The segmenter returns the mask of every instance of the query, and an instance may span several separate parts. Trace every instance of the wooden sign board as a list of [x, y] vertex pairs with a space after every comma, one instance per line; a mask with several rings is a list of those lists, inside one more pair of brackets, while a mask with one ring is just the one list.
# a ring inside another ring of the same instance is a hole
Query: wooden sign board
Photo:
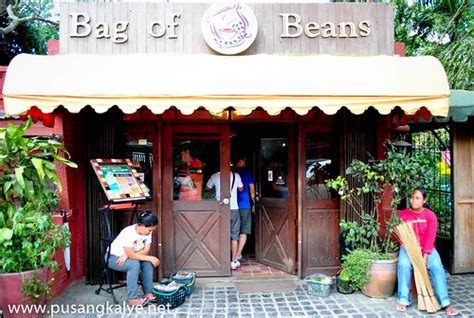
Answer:
[[[61, 17], [60, 24], [60, 54], [128, 54], [135, 53], [156, 54], [160, 53], [177, 54], [217, 54], [205, 41], [202, 26], [209, 23], [205, 13], [216, 3], [163, 1], [155, 2], [82, 2], [61, 1], [60, 6]], [[258, 25], [256, 37], [251, 46], [241, 55], [268, 54], [286, 55], [295, 54], [384, 55], [394, 55], [394, 13], [393, 6], [385, 3], [317, 3], [313, 0], [297, 2], [267, 1], [258, 0], [254, 3], [244, 3], [253, 11]], [[215, 21], [232, 22], [229, 26], [217, 25], [212, 30], [228, 30], [217, 32], [216, 36], [227, 39], [232, 34], [239, 34], [237, 40], [252, 34], [236, 25], [249, 25], [242, 11], [235, 2], [230, 10], [221, 11], [222, 18]]]
[[150, 192], [148, 188], [139, 177], [139, 175], [134, 168], [130, 159], [92, 159], [90, 162], [109, 201], [114, 202], [130, 201], [139, 200], [143, 200], [150, 197]]

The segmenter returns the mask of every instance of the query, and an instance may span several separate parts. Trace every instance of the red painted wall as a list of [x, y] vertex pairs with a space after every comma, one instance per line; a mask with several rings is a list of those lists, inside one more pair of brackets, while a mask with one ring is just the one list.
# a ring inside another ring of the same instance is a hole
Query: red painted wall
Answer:
[[[54, 273], [55, 282], [53, 290], [55, 295], [61, 292], [75, 280], [82, 278], [85, 272], [84, 264], [85, 264], [85, 238], [84, 193], [85, 167], [78, 162], [79, 160], [81, 151], [79, 147], [82, 143], [77, 123], [69, 112], [57, 109], [54, 113], [54, 120], [53, 133], [62, 135], [64, 144], [71, 156], [71, 160], [80, 166], [76, 169], [70, 168], [63, 165], [57, 165], [57, 173], [62, 186], [62, 191], [60, 194], [59, 210], [66, 210], [68, 224], [71, 234], [70, 257], [71, 270], [69, 276], [66, 270], [63, 251], [57, 252], [56, 257], [60, 265], [59, 270]], [[48, 42], [48, 55], [59, 54], [59, 40], [52, 40]], [[55, 215], [56, 223], [63, 224], [63, 217], [60, 215]]]
[[[57, 165], [57, 173], [62, 186], [62, 191], [60, 195], [59, 211], [63, 209], [67, 211], [67, 219], [71, 235], [71, 244], [70, 248], [71, 262], [71, 268], [70, 275], [67, 274], [64, 261], [64, 253], [62, 250], [57, 253], [55, 257], [59, 264], [59, 269], [53, 275], [55, 282], [52, 287], [54, 296], [61, 292], [75, 280], [82, 278], [85, 272], [84, 264], [85, 256], [85, 241], [84, 192], [85, 168], [83, 163], [78, 169], [67, 168], [65, 165]], [[64, 144], [71, 155], [71, 160], [79, 164], [81, 150], [79, 145], [83, 145], [79, 131], [79, 127], [71, 114], [60, 110], [55, 112], [50, 116], [43, 114], [38, 110], [33, 110], [33, 115], [35, 122], [30, 129], [27, 134], [33, 136], [46, 136], [52, 133], [61, 134], [64, 138]], [[0, 66], [0, 111], [4, 111], [3, 96], [2, 91], [7, 70], [7, 66]], [[59, 54], [59, 40], [48, 41], [48, 55]], [[18, 119], [0, 119], [0, 127], [6, 127], [9, 122], [17, 125], [25, 121]], [[54, 217], [55, 223], [63, 225], [63, 218], [59, 213], [55, 213]]]

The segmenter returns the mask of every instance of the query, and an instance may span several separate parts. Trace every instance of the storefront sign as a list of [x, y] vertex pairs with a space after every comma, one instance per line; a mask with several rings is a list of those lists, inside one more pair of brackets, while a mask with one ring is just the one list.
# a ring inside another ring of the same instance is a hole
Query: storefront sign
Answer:
[[286, 4], [258, 3], [250, 4], [234, 3], [230, 4], [176, 3], [101, 3], [96, 5], [89, 3], [61, 3], [61, 53], [212, 53], [209, 48], [218, 53], [227, 55], [243, 53], [250, 54], [262, 53], [273, 54], [287, 53], [330, 54], [393, 54], [393, 7], [383, 4], [358, 5], [341, 3], [335, 4], [306, 3]]
[[[201, 28], [204, 39], [209, 46], [216, 51], [223, 54], [236, 54], [245, 51], [255, 40], [258, 30], [257, 20], [254, 13], [248, 6], [241, 4], [227, 6], [215, 5], [210, 7], [205, 13], [202, 19]], [[351, 22], [324, 22], [320, 23], [312, 21], [303, 24], [300, 14], [292, 13], [280, 13], [282, 29], [281, 38], [297, 38], [303, 34], [310, 38], [321, 36], [323, 38], [351, 38], [366, 37], [371, 34], [371, 21], [364, 20], [357, 23]], [[118, 44], [122, 44], [128, 41], [127, 29], [130, 21], [117, 21], [111, 26], [104, 22], [99, 21], [95, 23], [91, 23], [91, 18], [87, 13], [81, 12], [70, 13], [72, 26], [70, 37], [86, 37], [93, 36], [97, 39], [107, 38]], [[164, 21], [151, 21], [147, 27], [147, 34], [155, 39], [166, 35], [170, 39], [178, 38], [176, 31], [179, 24], [180, 13], [173, 13], [168, 20], [173, 21], [165, 27]]]
[[[113, 43], [122, 44], [128, 41], [128, 33], [127, 33], [130, 22], [121, 20], [114, 22], [112, 26], [105, 22], [101, 21], [93, 22], [88, 14], [84, 12], [74, 12], [70, 14], [71, 17], [72, 29], [68, 37], [75, 38], [83, 38], [91, 36], [95, 37], [97, 39], [111, 39]], [[165, 35], [167, 30], [166, 30], [164, 22], [156, 20], [149, 23], [147, 29], [147, 34], [154, 38], [159, 38]], [[172, 39], [177, 38], [176, 32], [176, 28], [179, 24], [177, 20], [181, 17], [179, 13], [174, 13], [170, 19], [172, 23], [168, 25], [168, 33], [167, 38]]]
[[324, 38], [332, 37], [335, 38], [352, 38], [365, 37], [371, 35], [371, 22], [366, 20], [358, 22], [357, 24], [353, 22], [342, 22], [338, 23], [330, 22], [323, 22], [319, 24], [317, 22], [311, 21], [303, 24], [300, 15], [293, 13], [281, 13], [283, 33], [281, 35], [282, 38], [296, 38], [300, 36], [304, 33], [307, 37], [312, 38], [320, 36]]

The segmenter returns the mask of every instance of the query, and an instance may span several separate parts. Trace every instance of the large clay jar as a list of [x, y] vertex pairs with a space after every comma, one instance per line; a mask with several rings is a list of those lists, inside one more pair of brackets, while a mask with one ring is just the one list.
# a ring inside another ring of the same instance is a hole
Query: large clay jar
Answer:
[[[40, 313], [35, 312], [35, 308], [32, 308], [31, 313], [25, 312], [25, 305], [29, 305], [32, 303], [27, 298], [25, 301], [25, 296], [21, 293], [22, 275], [27, 279], [30, 278], [34, 271], [26, 271], [28, 272], [14, 273], [0, 273], [0, 310], [3, 310], [3, 318], [30, 318], [39, 317]], [[39, 279], [43, 281], [47, 279], [47, 268], [36, 270]]]
[[398, 258], [388, 260], [381, 260], [373, 261], [372, 265], [369, 271], [369, 281], [362, 287], [361, 292], [366, 295], [370, 297], [379, 298], [388, 298], [393, 294], [395, 286], [397, 279], [397, 268]]

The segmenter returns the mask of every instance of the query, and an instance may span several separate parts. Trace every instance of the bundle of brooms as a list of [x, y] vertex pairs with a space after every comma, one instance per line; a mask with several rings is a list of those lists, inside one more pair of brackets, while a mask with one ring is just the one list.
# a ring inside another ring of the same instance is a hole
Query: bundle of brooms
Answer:
[[414, 274], [418, 299], [418, 310], [425, 310], [430, 313], [434, 313], [440, 309], [440, 306], [434, 294], [426, 266], [421, 251], [420, 245], [413, 229], [412, 223], [421, 222], [427, 222], [424, 220], [419, 220], [421, 221], [406, 222], [395, 227], [395, 233], [402, 242], [407, 252], [414, 270]]

